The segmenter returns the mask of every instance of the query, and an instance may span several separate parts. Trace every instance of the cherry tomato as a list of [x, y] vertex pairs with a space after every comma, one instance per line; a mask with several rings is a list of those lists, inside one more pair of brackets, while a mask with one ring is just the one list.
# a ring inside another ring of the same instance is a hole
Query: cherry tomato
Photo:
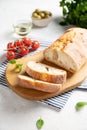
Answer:
[[14, 43], [15, 48], [16, 47], [19, 47], [23, 45], [23, 44], [22, 40], [16, 40]]
[[15, 49], [14, 44], [11, 42], [7, 44], [7, 50], [11, 50], [14, 51]]
[[35, 50], [40, 47], [40, 43], [37, 41], [33, 41], [32, 44], [32, 50]]
[[18, 53], [22, 56], [26, 55], [29, 51], [29, 48], [28, 48], [24, 46], [25, 47], [21, 47], [18, 49]]
[[7, 59], [10, 60], [14, 59], [16, 56], [15, 52], [11, 51], [8, 51], [6, 55]]
[[30, 38], [24, 37], [23, 40], [24, 45], [29, 47], [32, 43], [32, 40]]

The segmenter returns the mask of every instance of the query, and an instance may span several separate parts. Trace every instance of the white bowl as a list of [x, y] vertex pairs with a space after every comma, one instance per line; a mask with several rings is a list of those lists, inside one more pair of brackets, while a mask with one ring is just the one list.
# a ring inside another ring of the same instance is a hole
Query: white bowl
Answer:
[[52, 19], [52, 15], [47, 18], [44, 18], [40, 19], [32, 17], [32, 23], [36, 26], [40, 27], [44, 27], [48, 25]]

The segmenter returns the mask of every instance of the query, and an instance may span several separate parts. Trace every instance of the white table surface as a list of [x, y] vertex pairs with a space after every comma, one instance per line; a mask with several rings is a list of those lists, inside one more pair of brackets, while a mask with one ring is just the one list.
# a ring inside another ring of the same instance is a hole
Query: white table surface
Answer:
[[[45, 123], [42, 129], [43, 130], [87, 130], [87, 107], [84, 107], [81, 111], [77, 112], [75, 109], [75, 104], [79, 101], [87, 101], [87, 91], [75, 90], [62, 110], [58, 112], [46, 105], [32, 101], [29, 101], [20, 97], [13, 92], [13, 91], [8, 88], [4, 87], [0, 84], [0, 130], [37, 130], [36, 125], [36, 120], [40, 118], [41, 117], [44, 121]], [[3, 50], [5, 49], [8, 42], [14, 40], [19, 37], [14, 34], [12, 24], [16, 21], [22, 19], [30, 19], [31, 21], [31, 14], [34, 9], [38, 8], [52, 11], [53, 15], [53, 19], [52, 21], [47, 27], [43, 28], [33, 28], [29, 35], [27, 36], [38, 37], [45, 41], [53, 41], [57, 39], [66, 29], [70, 28], [70, 26], [64, 27], [60, 26], [58, 22], [59, 22], [62, 15], [62, 11], [60, 7], [59, 6], [59, 1], [57, 0], [0, 0], [0, 64], [5, 58], [5, 53]]]

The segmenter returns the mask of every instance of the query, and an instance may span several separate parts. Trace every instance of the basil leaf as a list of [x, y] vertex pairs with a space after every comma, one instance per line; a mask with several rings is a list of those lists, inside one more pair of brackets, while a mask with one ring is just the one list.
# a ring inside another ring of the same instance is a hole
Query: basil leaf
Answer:
[[38, 129], [41, 129], [44, 124], [44, 122], [41, 118], [37, 120], [36, 125]]
[[86, 105], [87, 105], [87, 102], [77, 102], [76, 105], [76, 110], [80, 110], [82, 108]]
[[9, 63], [11, 64], [15, 64], [16, 62], [16, 60], [12, 59], [14, 60], [10, 60]]
[[20, 73], [22, 70], [22, 66], [19, 66], [18, 68]]
[[18, 67], [22, 66], [22, 64], [16, 64], [16, 67]]
[[19, 70], [20, 73], [22, 70], [22, 64], [16, 64], [16, 66]]

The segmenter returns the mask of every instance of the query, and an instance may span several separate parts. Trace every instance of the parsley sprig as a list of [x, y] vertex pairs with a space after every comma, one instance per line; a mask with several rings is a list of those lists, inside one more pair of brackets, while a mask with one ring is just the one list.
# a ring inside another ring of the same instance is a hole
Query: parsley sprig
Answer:
[[60, 7], [62, 7], [63, 19], [65, 19], [61, 22], [60, 23], [61, 25], [65, 25], [70, 24], [85, 28], [87, 28], [87, 0], [61, 0], [60, 3]]
[[22, 64], [17, 63], [16, 60], [12, 59], [14, 60], [10, 60], [9, 63], [11, 64], [15, 64], [19, 71], [17, 72], [21, 72], [22, 70]]

